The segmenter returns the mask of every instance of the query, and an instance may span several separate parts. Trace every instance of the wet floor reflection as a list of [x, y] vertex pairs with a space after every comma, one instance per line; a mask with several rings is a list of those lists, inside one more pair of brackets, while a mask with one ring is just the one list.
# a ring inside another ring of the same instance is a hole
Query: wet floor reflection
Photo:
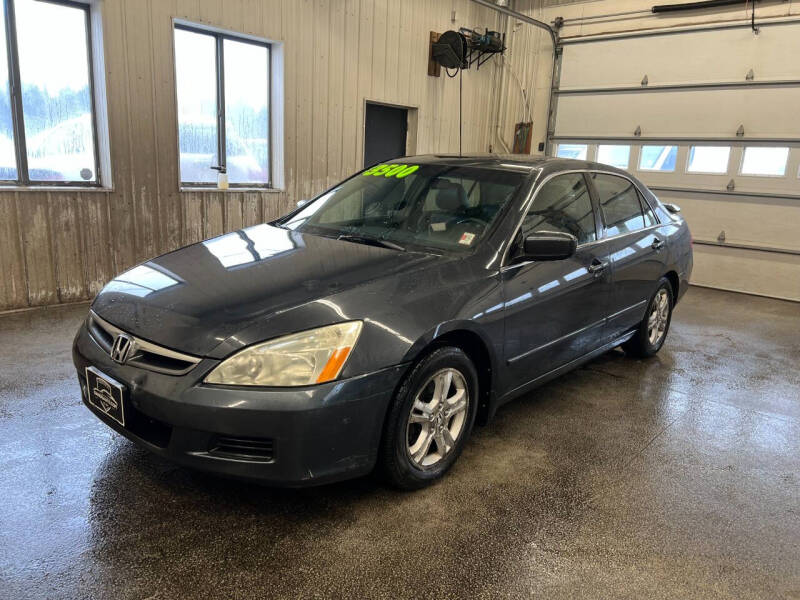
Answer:
[[[730, 325], [743, 308], [737, 296], [693, 289], [678, 311], [666, 349], [651, 361], [631, 360], [617, 350], [503, 408], [489, 427], [478, 429], [447, 480], [420, 493], [398, 493], [369, 478], [308, 490], [275, 490], [179, 468], [132, 445], [91, 417], [80, 403], [69, 361], [68, 340], [85, 312], [85, 306], [37, 319], [30, 316], [0, 319], [2, 369], [0, 373], [0, 596], [9, 598], [284, 597], [501, 597], [622, 595], [640, 597], [719, 595], [777, 597], [799, 588], [800, 417], [795, 378], [785, 355], [800, 333], [795, 306], [749, 300], [746, 309], [765, 312], [760, 326]], [[417, 594], [419, 582], [426, 582], [426, 594]]]

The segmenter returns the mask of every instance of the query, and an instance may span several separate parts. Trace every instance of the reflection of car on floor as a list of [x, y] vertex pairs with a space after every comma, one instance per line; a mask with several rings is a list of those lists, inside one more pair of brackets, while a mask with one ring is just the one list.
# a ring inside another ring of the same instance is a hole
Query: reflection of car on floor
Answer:
[[[87, 368], [120, 383], [124, 426], [93, 409], [108, 425], [148, 449], [180, 463], [223, 474], [285, 485], [308, 485], [363, 475], [377, 467], [397, 487], [418, 488], [442, 476], [458, 458], [476, 419], [487, 422], [500, 405], [616, 346], [637, 357], [653, 356], [666, 340], [674, 305], [686, 291], [692, 267], [691, 237], [675, 206], [662, 204], [645, 186], [622, 170], [584, 161], [510, 156], [427, 157], [395, 161], [360, 172], [280, 219], [183, 248], [147, 262], [117, 277], [100, 292], [74, 341], [73, 356], [85, 395]], [[114, 343], [131, 342], [124, 357], [112, 360]]]

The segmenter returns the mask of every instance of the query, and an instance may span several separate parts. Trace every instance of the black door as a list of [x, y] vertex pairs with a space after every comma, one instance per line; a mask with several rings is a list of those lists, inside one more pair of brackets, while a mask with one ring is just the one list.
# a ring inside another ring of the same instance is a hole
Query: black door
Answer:
[[614, 293], [611, 302], [608, 330], [610, 336], [617, 335], [637, 325], [643, 318], [647, 303], [654, 292], [660, 276], [664, 273], [666, 260], [665, 235], [660, 232], [654, 215], [631, 181], [622, 177], [606, 174], [592, 173], [590, 178], [598, 198], [604, 225], [604, 242], [611, 261]]
[[377, 104], [367, 103], [366, 108], [365, 133], [364, 168], [372, 165], [406, 155], [407, 115], [407, 109], [393, 107]]
[[578, 250], [572, 257], [564, 260], [529, 262], [505, 267], [503, 274], [505, 309], [505, 342], [504, 353], [513, 385], [520, 386], [593, 350], [603, 344], [604, 326], [611, 298], [611, 276], [604, 245], [597, 242], [597, 221], [584, 173], [571, 173], [558, 176], [542, 185], [526, 215], [521, 228], [521, 237], [534, 232], [554, 231], [570, 233], [578, 239]]

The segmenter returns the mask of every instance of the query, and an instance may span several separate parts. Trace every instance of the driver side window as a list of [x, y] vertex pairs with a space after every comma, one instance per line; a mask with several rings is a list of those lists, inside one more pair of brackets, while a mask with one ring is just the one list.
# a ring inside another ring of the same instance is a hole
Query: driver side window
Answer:
[[574, 235], [580, 244], [596, 240], [595, 218], [590, 196], [583, 173], [571, 173], [555, 177], [543, 185], [537, 194], [523, 222], [522, 231], [523, 237], [538, 232], [562, 232]]

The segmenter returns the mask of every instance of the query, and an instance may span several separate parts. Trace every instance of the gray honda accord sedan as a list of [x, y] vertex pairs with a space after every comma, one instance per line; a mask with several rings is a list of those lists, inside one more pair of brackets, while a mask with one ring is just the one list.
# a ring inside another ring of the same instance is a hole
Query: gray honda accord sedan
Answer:
[[219, 236], [149, 260], [119, 275], [99, 293], [76, 337], [72, 351], [85, 405], [106, 425], [151, 451], [193, 468], [280, 485], [311, 485], [359, 476], [377, 469], [390, 483], [405, 489], [419, 488], [442, 476], [458, 458], [476, 421], [486, 424], [500, 405], [618, 345], [635, 357], [652, 357], [665, 343], [673, 308], [687, 289], [692, 266], [691, 236], [676, 206], [663, 204], [641, 183], [622, 170], [590, 162], [494, 155], [486, 156], [425, 156], [400, 159], [359, 172], [279, 220]]

